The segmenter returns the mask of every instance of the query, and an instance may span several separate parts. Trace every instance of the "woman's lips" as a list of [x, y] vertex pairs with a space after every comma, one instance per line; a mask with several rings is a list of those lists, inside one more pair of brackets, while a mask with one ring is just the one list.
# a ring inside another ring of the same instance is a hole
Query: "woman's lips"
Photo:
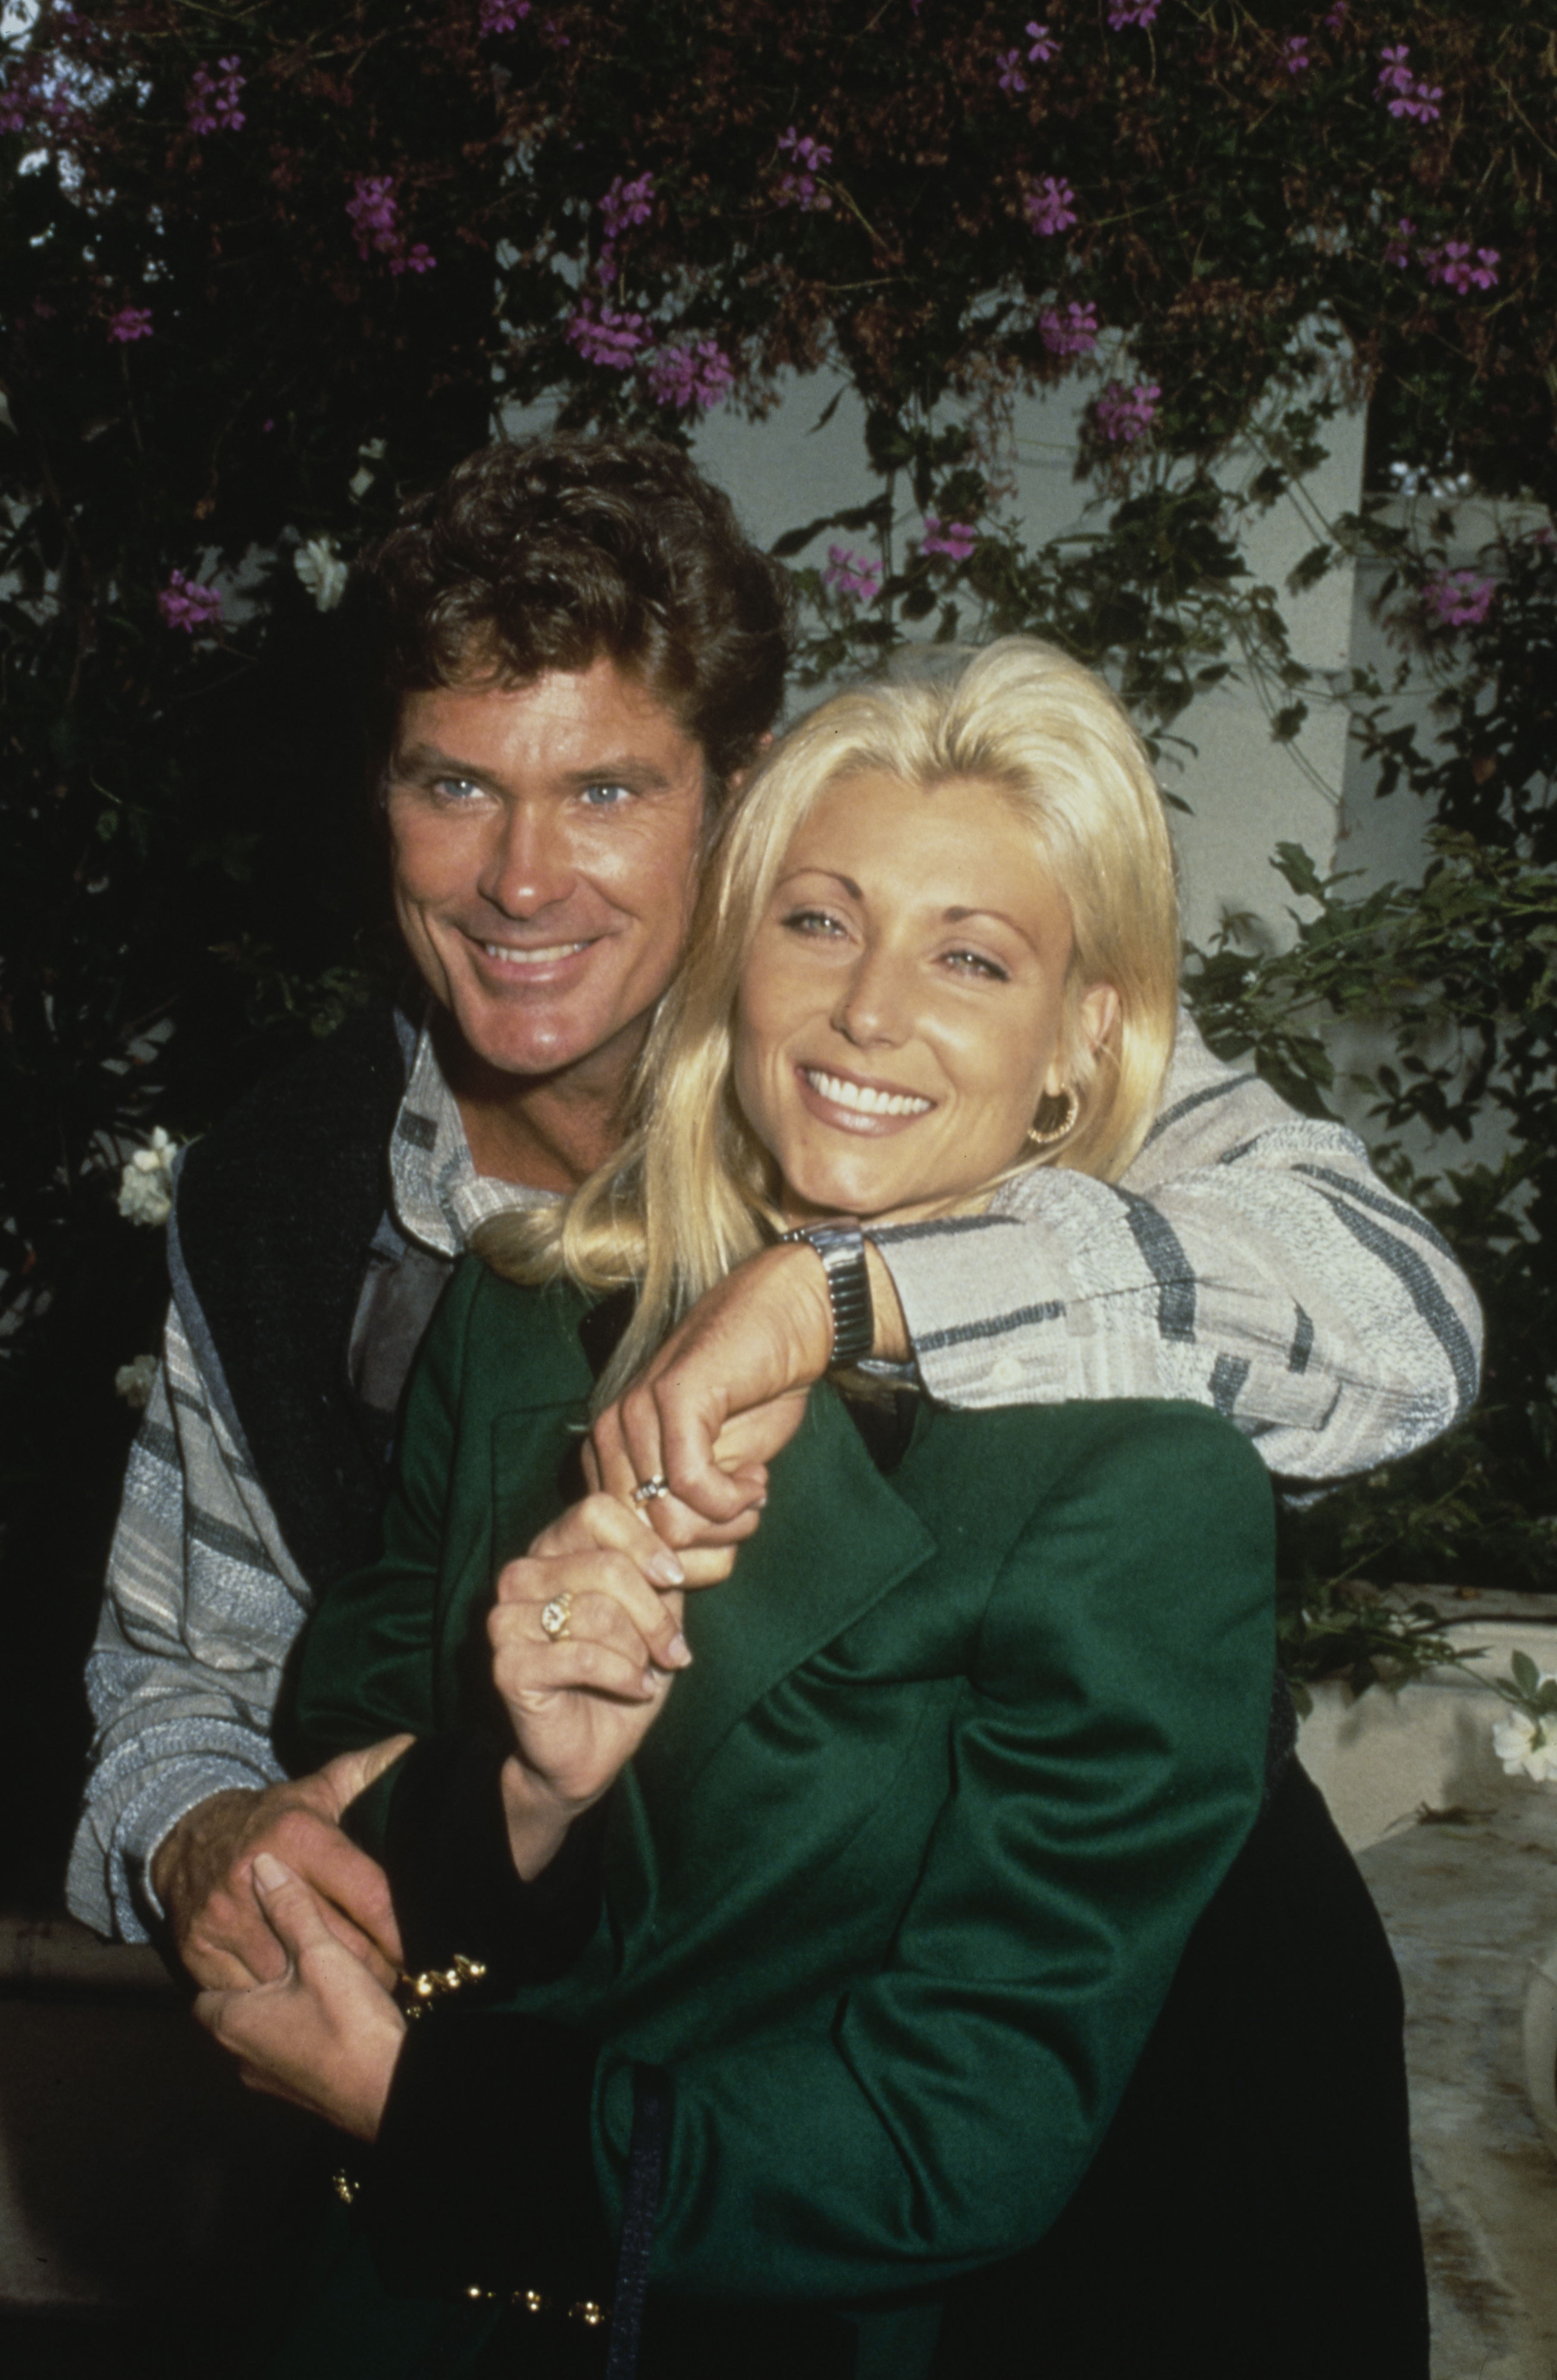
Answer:
[[855, 1133], [878, 1135], [897, 1132], [931, 1111], [938, 1103], [927, 1097], [882, 1084], [870, 1084], [821, 1068], [798, 1065], [795, 1069], [804, 1104], [825, 1122]]

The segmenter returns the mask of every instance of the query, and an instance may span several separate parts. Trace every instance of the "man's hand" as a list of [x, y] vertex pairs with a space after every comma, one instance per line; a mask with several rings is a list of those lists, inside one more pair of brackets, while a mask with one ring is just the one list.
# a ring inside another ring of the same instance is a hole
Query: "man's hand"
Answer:
[[368, 2142], [375, 2139], [405, 2031], [405, 2021], [389, 1993], [326, 1924], [315, 1891], [267, 1852], [258, 1852], [251, 1864], [253, 1893], [280, 1967], [275, 1979], [252, 1987], [201, 1991], [193, 2010], [197, 2020], [239, 2060], [243, 2080], [251, 2087], [290, 2100]]
[[152, 1864], [152, 1883], [168, 1920], [178, 1956], [195, 1982], [208, 1992], [279, 1981], [286, 1971], [286, 1952], [256, 1900], [250, 1871], [262, 1851], [280, 1860], [316, 1898], [321, 1921], [335, 1937], [388, 1986], [400, 1970], [401, 1948], [386, 1880], [380, 1867], [340, 1830], [341, 1814], [413, 1740], [401, 1735], [364, 1750], [340, 1755], [312, 1776], [264, 1789], [234, 1789], [213, 1795], [185, 1815], [158, 1848]]
[[[638, 1381], [596, 1421], [584, 1461], [590, 1484], [624, 1499], [656, 1474], [666, 1477], [673, 1494], [646, 1507], [662, 1539], [677, 1547], [709, 1542], [708, 1528], [753, 1525], [765, 1485], [765, 1465], [798, 1428], [809, 1387], [827, 1370], [833, 1346], [833, 1322], [825, 1273], [815, 1252], [802, 1243], [772, 1246], [742, 1264], [706, 1295], [668, 1338]], [[896, 1359], [910, 1352], [906, 1330], [890, 1272], [869, 1240], [866, 1254], [876, 1321], [874, 1354]]]

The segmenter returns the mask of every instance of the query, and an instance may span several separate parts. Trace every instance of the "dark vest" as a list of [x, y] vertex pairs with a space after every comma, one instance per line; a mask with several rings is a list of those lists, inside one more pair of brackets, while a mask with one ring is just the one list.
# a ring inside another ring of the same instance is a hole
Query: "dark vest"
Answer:
[[176, 1293], [208, 1378], [213, 1355], [253, 1465], [289, 1549], [315, 1593], [373, 1554], [387, 1484], [383, 1432], [352, 1390], [347, 1367], [349, 1339], [371, 1240], [388, 1203], [388, 1147], [407, 1075], [391, 1002], [376, 1001], [289, 1067], [258, 1087], [188, 1152], [181, 1167], [170, 1254]]

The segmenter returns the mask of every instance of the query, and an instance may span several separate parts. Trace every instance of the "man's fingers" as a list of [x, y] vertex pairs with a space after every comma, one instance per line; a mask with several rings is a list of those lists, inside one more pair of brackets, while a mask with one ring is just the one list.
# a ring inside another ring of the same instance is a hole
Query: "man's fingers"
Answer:
[[[403, 1951], [387, 1879], [382, 1868], [336, 1828], [321, 1821], [307, 1822], [307, 1814], [297, 1814], [305, 1823], [293, 1828], [284, 1821], [264, 1851], [255, 1856], [254, 1872], [258, 1880], [260, 1856], [286, 1867], [342, 1914], [359, 1933], [371, 1942], [397, 1972]], [[268, 1900], [262, 1904], [271, 1915]]]

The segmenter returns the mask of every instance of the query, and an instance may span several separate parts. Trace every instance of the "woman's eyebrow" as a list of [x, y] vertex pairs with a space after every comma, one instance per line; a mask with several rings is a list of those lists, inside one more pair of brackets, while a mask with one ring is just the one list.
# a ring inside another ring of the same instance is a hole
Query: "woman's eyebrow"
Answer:
[[842, 887], [852, 898], [861, 902], [865, 897], [861, 887], [841, 871], [825, 868], [813, 863], [808, 864], [781, 875], [776, 881], [775, 890], [781, 891], [800, 877], [816, 876], [827, 879]]

